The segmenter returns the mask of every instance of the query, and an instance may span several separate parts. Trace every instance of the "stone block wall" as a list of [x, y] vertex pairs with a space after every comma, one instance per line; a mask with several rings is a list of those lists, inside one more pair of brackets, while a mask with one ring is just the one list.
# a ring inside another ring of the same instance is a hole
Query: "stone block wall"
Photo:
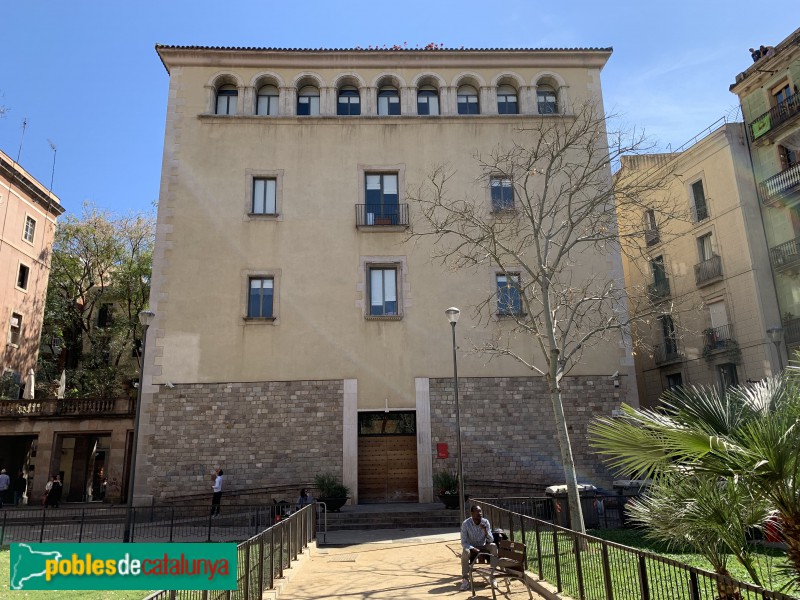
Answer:
[[[548, 485], [565, 482], [550, 396], [544, 377], [459, 378], [459, 398], [466, 493], [477, 496], [532, 494]], [[579, 483], [591, 483], [610, 489], [614, 476], [604, 466], [588, 445], [587, 432], [589, 424], [595, 416], [609, 416], [625, 396], [625, 387], [615, 388], [608, 376], [591, 377], [565, 377], [562, 383], [562, 397]], [[456, 471], [455, 403], [451, 378], [431, 379], [430, 386], [432, 447], [441, 442], [448, 443], [450, 458], [442, 459], [433, 456], [433, 473], [442, 470]], [[493, 480], [503, 485], [492, 485]]]
[[342, 476], [343, 380], [320, 381], [302, 381], [176, 385], [171, 389], [162, 386], [150, 405], [148, 421], [154, 426], [154, 433], [148, 436], [149, 459], [152, 466], [147, 476], [147, 485], [156, 500], [178, 495], [211, 493], [211, 473], [217, 465], [224, 470], [226, 491], [311, 482], [317, 473], [329, 471]]

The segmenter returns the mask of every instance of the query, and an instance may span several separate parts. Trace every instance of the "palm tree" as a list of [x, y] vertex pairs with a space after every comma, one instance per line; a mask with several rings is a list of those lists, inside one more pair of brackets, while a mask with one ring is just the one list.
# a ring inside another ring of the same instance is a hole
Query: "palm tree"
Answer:
[[714, 388], [691, 387], [665, 393], [662, 397], [662, 406], [659, 410], [640, 409], [624, 406], [622, 418], [600, 418], [593, 423], [590, 432], [592, 444], [611, 466], [623, 472], [652, 477], [658, 480], [675, 473], [722, 477], [747, 491], [750, 496], [764, 500], [778, 513], [795, 581], [800, 584], [800, 370], [793, 366], [785, 372], [783, 378], [773, 378], [757, 384], [729, 389], [723, 393]]

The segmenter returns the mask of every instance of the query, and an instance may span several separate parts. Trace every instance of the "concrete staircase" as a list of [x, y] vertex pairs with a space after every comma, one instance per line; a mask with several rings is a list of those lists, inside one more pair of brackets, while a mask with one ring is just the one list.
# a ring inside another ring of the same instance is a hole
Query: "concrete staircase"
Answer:
[[441, 503], [429, 504], [409, 504], [382, 504], [347, 506], [343, 507], [340, 512], [330, 512], [320, 516], [320, 527], [324, 527], [327, 519], [327, 531], [352, 531], [382, 529], [439, 528], [453, 527], [456, 531], [459, 527], [459, 515], [457, 510], [447, 510]]

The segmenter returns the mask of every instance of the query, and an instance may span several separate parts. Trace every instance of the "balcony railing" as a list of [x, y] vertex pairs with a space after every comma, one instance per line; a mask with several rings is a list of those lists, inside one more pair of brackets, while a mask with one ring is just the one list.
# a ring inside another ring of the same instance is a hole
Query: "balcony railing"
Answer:
[[654, 229], [645, 229], [645, 236], [646, 246], [650, 247], [660, 242], [660, 237], [658, 229], [652, 228]]
[[668, 279], [664, 279], [655, 282], [648, 285], [646, 291], [650, 300], [654, 302], [666, 298], [670, 296], [670, 288]]
[[698, 223], [705, 220], [709, 218], [710, 214], [707, 204], [700, 204], [700, 205], [691, 206], [692, 220], [693, 223]]
[[800, 98], [797, 93], [790, 96], [751, 122], [749, 127], [751, 140], [754, 141], [771, 131], [794, 116], [800, 113]]
[[796, 191], [800, 191], [800, 164], [797, 164], [759, 183], [759, 192], [761, 199], [764, 204], [770, 204], [781, 198], [782, 196]]
[[709, 283], [722, 277], [721, 257], [717, 255], [713, 255], [712, 257], [699, 263], [694, 266], [696, 285], [699, 286]]
[[92, 399], [53, 399], [31, 400], [0, 400], [0, 418], [7, 417], [69, 417], [122, 416], [133, 415], [135, 408], [135, 401], [127, 398], [110, 399], [94, 398]]
[[364, 227], [401, 226], [407, 227], [409, 225], [408, 204], [384, 205], [375, 205], [355, 204], [357, 227]]
[[728, 324], [719, 327], [706, 329], [703, 333], [703, 341], [704, 353], [711, 352], [728, 348], [734, 340], [732, 325]]
[[780, 270], [789, 269], [795, 267], [800, 267], [800, 237], [794, 239], [774, 247], [770, 249], [770, 255], [772, 264], [775, 269]]
[[787, 345], [791, 345], [800, 343], [800, 318], [794, 318], [783, 322], [784, 334], [784, 340]]
[[654, 356], [653, 354], [654, 362], [658, 365], [682, 360], [683, 356], [679, 351], [676, 341], [673, 340], [668, 342], [657, 345], [654, 349]]

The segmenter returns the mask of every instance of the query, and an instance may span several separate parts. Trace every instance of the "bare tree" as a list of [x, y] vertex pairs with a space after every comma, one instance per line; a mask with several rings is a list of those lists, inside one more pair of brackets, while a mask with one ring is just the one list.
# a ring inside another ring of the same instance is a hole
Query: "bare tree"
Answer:
[[[492, 189], [492, 205], [471, 195], [452, 197], [450, 193], [459, 175], [446, 165], [435, 166], [424, 182], [409, 191], [409, 200], [417, 204], [419, 217], [412, 226], [411, 239], [432, 238], [434, 258], [447, 267], [457, 269], [490, 266], [506, 274], [507, 290], [493, 290], [474, 308], [479, 322], [488, 323], [501, 313], [504, 321], [489, 338], [473, 342], [473, 350], [491, 356], [507, 356], [547, 379], [567, 483], [572, 529], [584, 531], [573, 456], [562, 404], [561, 380], [589, 348], [612, 340], [629, 345], [631, 318], [646, 319], [670, 309], [653, 303], [642, 289], [634, 318], [629, 310], [630, 290], [626, 294], [621, 267], [621, 253], [642, 254], [646, 247], [647, 209], [660, 221], [682, 217], [666, 194], [650, 195], [657, 190], [666, 190], [669, 161], [655, 161], [653, 168], [631, 177], [612, 177], [612, 169], [623, 156], [651, 151], [643, 135], [607, 131], [608, 119], [593, 100], [576, 107], [571, 115], [541, 118], [520, 127], [508, 147], [495, 149], [487, 156], [475, 156], [481, 172], [477, 189]], [[532, 339], [533, 344], [518, 341]]]

